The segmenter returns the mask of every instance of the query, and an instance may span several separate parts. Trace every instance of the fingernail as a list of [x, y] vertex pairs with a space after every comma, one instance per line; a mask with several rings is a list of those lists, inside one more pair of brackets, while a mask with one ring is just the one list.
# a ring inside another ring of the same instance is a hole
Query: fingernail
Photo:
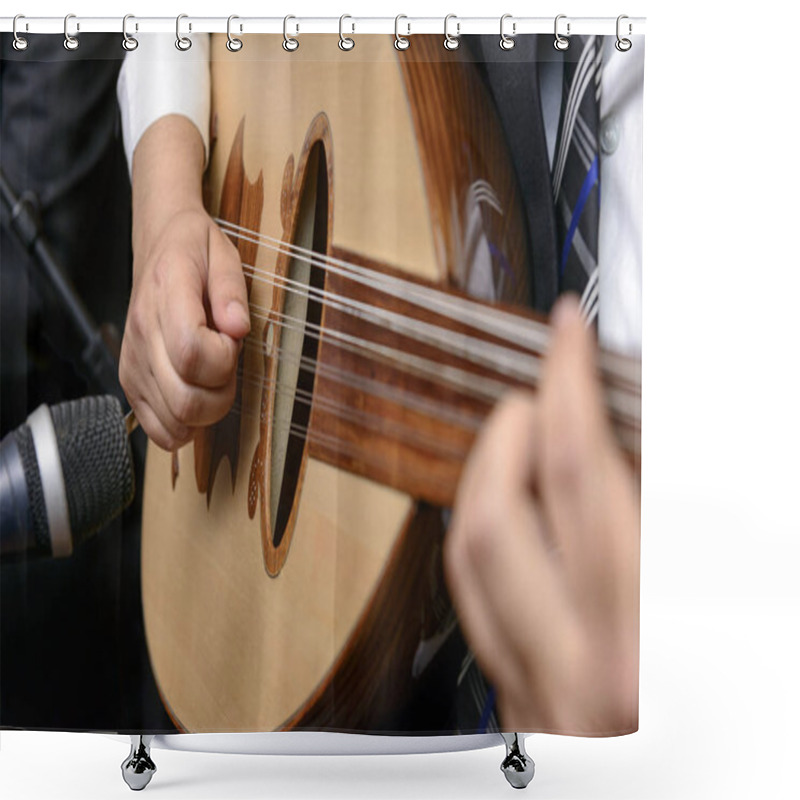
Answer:
[[243, 326], [249, 327], [250, 322], [248, 313], [238, 301], [231, 301], [227, 307], [227, 314]]
[[554, 328], [560, 330], [574, 323], [574, 321], [580, 317], [580, 312], [579, 303], [576, 295], [570, 293], [562, 296], [557, 301], [553, 309], [551, 317], [551, 321]]

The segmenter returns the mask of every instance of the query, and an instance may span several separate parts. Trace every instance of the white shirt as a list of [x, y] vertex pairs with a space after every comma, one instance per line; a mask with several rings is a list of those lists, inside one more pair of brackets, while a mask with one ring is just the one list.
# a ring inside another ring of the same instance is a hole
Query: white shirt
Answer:
[[641, 357], [642, 325], [642, 212], [643, 114], [644, 36], [632, 37], [633, 45], [628, 52], [618, 52], [614, 46], [615, 38], [608, 36], [604, 42], [601, 104], [600, 109], [600, 175], [601, 195], [598, 248], [599, 280], [599, 339], [605, 347]]
[[175, 46], [175, 37], [170, 34], [153, 34], [140, 37], [140, 47], [126, 54], [118, 79], [117, 92], [121, 115], [123, 143], [130, 171], [136, 145], [149, 126], [162, 116], [177, 114], [185, 116], [194, 123], [202, 136], [207, 161], [209, 150], [210, 111], [210, 73], [209, 69], [210, 37], [206, 34], [192, 35], [192, 47], [187, 51], [179, 51]]

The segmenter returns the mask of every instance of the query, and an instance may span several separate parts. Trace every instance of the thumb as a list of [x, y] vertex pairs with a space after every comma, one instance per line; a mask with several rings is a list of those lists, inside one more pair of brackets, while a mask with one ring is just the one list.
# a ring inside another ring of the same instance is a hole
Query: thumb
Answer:
[[213, 323], [217, 330], [237, 340], [244, 338], [250, 330], [247, 289], [238, 251], [226, 236], [217, 229], [213, 227], [209, 232], [208, 259], [208, 295]]

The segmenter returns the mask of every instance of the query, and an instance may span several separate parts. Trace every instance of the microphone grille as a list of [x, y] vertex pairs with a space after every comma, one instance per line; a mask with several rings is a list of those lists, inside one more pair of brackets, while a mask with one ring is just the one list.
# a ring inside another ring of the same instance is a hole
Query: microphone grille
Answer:
[[14, 435], [22, 463], [27, 485], [29, 506], [33, 534], [36, 544], [35, 552], [48, 556], [51, 552], [51, 542], [43, 489], [31, 429], [26, 423], [15, 429]]
[[114, 396], [87, 397], [53, 406], [51, 410], [64, 475], [72, 534], [76, 545], [111, 521], [132, 501], [135, 489], [133, 459], [121, 405]]

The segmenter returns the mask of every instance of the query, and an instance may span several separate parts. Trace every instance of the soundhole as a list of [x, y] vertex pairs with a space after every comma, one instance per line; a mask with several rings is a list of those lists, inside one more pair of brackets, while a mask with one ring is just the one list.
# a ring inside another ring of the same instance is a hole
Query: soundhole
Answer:
[[[316, 367], [322, 306], [312, 290], [324, 288], [324, 270], [310, 263], [308, 258], [299, 254], [289, 259], [281, 320], [284, 324], [280, 336], [280, 347], [275, 385], [273, 424], [270, 459], [270, 515], [273, 547], [280, 546], [296, 504], [311, 412], [311, 403]], [[325, 152], [321, 142], [317, 140], [309, 153], [298, 203], [294, 240], [296, 246], [325, 255], [327, 250], [328, 236], [328, 185]]]

